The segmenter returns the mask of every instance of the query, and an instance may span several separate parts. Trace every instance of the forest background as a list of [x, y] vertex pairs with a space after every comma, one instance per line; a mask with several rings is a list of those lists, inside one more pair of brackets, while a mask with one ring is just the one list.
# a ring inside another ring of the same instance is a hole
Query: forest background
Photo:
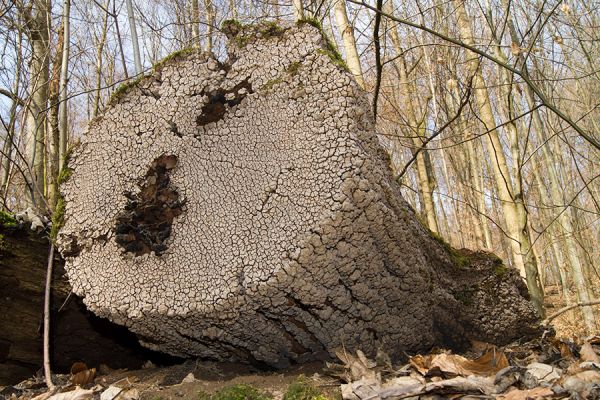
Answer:
[[99, 115], [120, 86], [149, 73], [158, 61], [182, 49], [198, 47], [226, 61], [225, 38], [221, 31], [222, 21], [234, 19], [244, 24], [307, 21], [319, 26], [337, 45], [346, 65], [361, 87], [371, 94], [380, 138], [390, 157], [390, 164], [406, 198], [429, 229], [453, 246], [491, 251], [522, 272], [535, 305], [543, 314], [548, 307], [581, 305], [562, 317], [564, 333], [596, 333], [600, 285], [600, 204], [599, 64], [600, 2], [548, 0], [374, 0], [270, 1], [198, 0], [0, 0], [0, 197], [3, 211], [14, 212], [31, 207], [36, 213], [57, 217], [62, 207], [58, 189], [68, 152], [84, 132], [89, 121]]

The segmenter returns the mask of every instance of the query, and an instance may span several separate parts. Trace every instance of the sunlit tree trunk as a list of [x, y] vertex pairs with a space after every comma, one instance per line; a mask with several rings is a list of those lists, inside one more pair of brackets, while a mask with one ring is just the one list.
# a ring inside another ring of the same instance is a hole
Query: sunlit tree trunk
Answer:
[[[397, 24], [393, 23], [389, 32], [396, 55], [395, 65], [399, 76], [399, 88], [403, 98], [406, 102], [406, 118], [410, 127], [410, 135], [415, 151], [422, 146], [426, 137], [425, 132], [425, 124], [426, 112], [418, 119], [413, 97], [413, 88], [408, 80], [406, 64], [400, 38], [397, 29]], [[439, 229], [433, 195], [433, 190], [435, 182], [432, 176], [433, 172], [426, 161], [426, 151], [421, 151], [417, 156], [415, 162], [418, 180], [418, 188], [428, 227], [433, 232], [438, 233]], [[390, 14], [392, 11], [392, 4], [388, 1], [383, 8]]]
[[27, 152], [28, 162], [31, 173], [31, 201], [34, 208], [40, 213], [44, 213], [46, 209], [44, 196], [45, 188], [45, 148], [47, 119], [48, 91], [49, 67], [49, 24], [50, 2], [46, 0], [35, 0], [27, 23], [32, 50], [30, 64], [30, 82], [29, 87], [30, 97], [27, 108]]
[[[100, 36], [96, 45], [96, 65], [95, 78], [96, 76], [95, 87], [94, 100], [92, 112], [92, 118], [96, 117], [99, 111], [100, 105], [102, 82], [104, 58], [104, 49], [106, 41], [108, 25], [108, 15], [106, 12], [103, 16], [101, 29]], [[107, 0], [105, 6], [106, 9], [109, 4]]]
[[68, 142], [68, 93], [67, 89], [68, 79], [68, 72], [70, 49], [70, 42], [71, 38], [70, 33], [70, 0], [64, 0], [63, 11], [63, 32], [64, 37], [63, 44], [60, 76], [59, 89], [60, 104], [59, 109], [59, 172], [64, 167], [64, 163], [67, 152]]
[[[535, 257], [531, 248], [527, 222], [527, 216], [523, 203], [522, 193], [516, 192], [510, 175], [505, 156], [499, 137], [489, 97], [480, 67], [480, 63], [477, 56], [471, 52], [467, 52], [467, 67], [469, 75], [473, 77], [474, 97], [482, 120], [488, 133], [488, 140], [486, 140], [489, 156], [492, 160], [495, 180], [510, 240], [515, 265], [525, 276], [533, 303], [540, 314], [544, 316], [543, 299], [543, 292], [540, 282]], [[458, 27], [462, 41], [470, 45], [474, 45], [473, 35], [467, 14], [462, 0], [455, 0]]]
[[303, 1], [301, 0], [292, 0], [292, 5], [294, 13], [295, 20], [301, 20], [305, 18], [304, 11]]
[[214, 28], [216, 17], [216, 12], [212, 0], [204, 0], [206, 16], [207, 28], [205, 46], [205, 51], [209, 52], [213, 52], [213, 42]]
[[334, 0], [334, 5], [333, 5], [336, 22], [337, 27], [339, 31], [343, 41], [347, 64], [350, 71], [354, 76], [357, 82], [361, 88], [365, 89], [365, 83], [358, 53], [356, 46], [356, 41], [354, 35], [354, 30], [348, 18], [345, 0]]
[[47, 165], [48, 171], [47, 177], [48, 189], [48, 205], [53, 211], [58, 197], [58, 182], [60, 153], [59, 112], [60, 68], [61, 69], [64, 34], [64, 26], [61, 25], [59, 30], [55, 57], [52, 68], [52, 73], [49, 84], [49, 101], [48, 124], [49, 133], [48, 138], [49, 147], [47, 157], [48, 161]]
[[0, 185], [0, 189], [2, 194], [2, 199], [6, 200], [8, 186], [11, 167], [13, 160], [14, 148], [16, 144], [16, 134], [17, 112], [19, 105], [19, 101], [18, 97], [20, 88], [21, 71], [23, 63], [22, 48], [22, 30], [19, 28], [17, 32], [17, 38], [15, 46], [16, 59], [12, 91], [17, 98], [13, 99], [10, 107], [8, 128], [6, 133], [6, 137], [4, 141], [2, 153], [2, 173]]
[[134, 59], [136, 74], [138, 75], [142, 73], [141, 53], [140, 52], [139, 44], [136, 26], [135, 17], [132, 0], [125, 0], [126, 2], [127, 11], [130, 27], [133, 50]]
[[200, 23], [199, 2], [198, 0], [192, 0], [191, 3], [192, 11], [191, 9], [192, 35], [192, 41], [191, 45], [194, 47], [201, 48], [200, 37], [200, 32], [199, 27]]

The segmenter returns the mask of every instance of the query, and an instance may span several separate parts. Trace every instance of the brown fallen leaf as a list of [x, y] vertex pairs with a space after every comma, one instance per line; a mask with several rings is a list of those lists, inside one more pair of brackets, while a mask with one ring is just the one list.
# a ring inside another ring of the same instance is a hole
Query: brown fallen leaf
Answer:
[[92, 369], [89, 369], [78, 372], [71, 377], [71, 383], [75, 385], [81, 386], [89, 384], [93, 382], [96, 376], [96, 369], [94, 368], [90, 368]]
[[88, 366], [85, 363], [81, 362], [75, 362], [71, 367], [70, 371], [71, 375], [74, 375], [78, 373], [83, 371], [88, 370]]
[[597, 355], [590, 342], [586, 341], [581, 347], [580, 352], [580, 357], [582, 361], [586, 361], [596, 363], [600, 363], [600, 356]]
[[511, 391], [506, 394], [498, 396], [498, 399], [509, 400], [527, 400], [548, 398], [554, 395], [554, 392], [548, 388], [539, 387], [527, 390], [522, 390], [516, 389]]
[[600, 382], [600, 372], [592, 370], [586, 370], [588, 371], [583, 371], [571, 376], [565, 377], [561, 385], [565, 388], [579, 393], [584, 393], [592, 389], [592, 387]]
[[442, 354], [423, 356], [418, 355], [413, 357], [409, 360], [410, 364], [420, 373], [427, 376], [440, 374], [445, 375], [464, 376], [475, 375], [486, 376], [495, 375], [496, 373], [509, 365], [506, 356], [495, 348], [491, 348], [480, 357], [474, 360], [470, 360], [462, 356], [453, 354]]
[[88, 390], [84, 389], [77, 389], [68, 392], [60, 393], [56, 394], [50, 397], [48, 400], [79, 400], [90, 399], [93, 397], [95, 390], [93, 389]]

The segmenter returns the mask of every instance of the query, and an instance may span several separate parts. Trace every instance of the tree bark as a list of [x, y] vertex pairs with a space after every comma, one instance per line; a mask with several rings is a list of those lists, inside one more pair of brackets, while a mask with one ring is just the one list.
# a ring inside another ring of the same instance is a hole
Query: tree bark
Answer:
[[45, 213], [46, 207], [44, 195], [45, 191], [45, 161], [46, 150], [45, 145], [47, 129], [48, 86], [50, 57], [49, 40], [49, 20], [50, 4], [49, 0], [34, 0], [32, 13], [27, 17], [28, 34], [32, 49], [30, 64], [30, 79], [29, 88], [30, 96], [27, 106], [27, 150], [28, 162], [31, 175], [31, 202], [35, 210], [40, 213]]
[[345, 0], [334, 0], [334, 12], [337, 26], [343, 41], [348, 67], [361, 88], [365, 89], [365, 83], [358, 53], [356, 46], [356, 41], [354, 35], [354, 29], [348, 18]]
[[140, 75], [143, 70], [141, 60], [141, 55], [139, 45], [134, 11], [132, 3], [132, 0], [125, 0], [126, 2], [127, 12], [129, 21], [133, 51], [136, 75]]
[[[476, 55], [467, 51], [469, 75], [473, 77], [474, 97], [487, 133], [488, 140], [485, 141], [494, 171], [494, 176], [502, 209], [506, 223], [515, 264], [525, 277], [532, 299], [540, 315], [544, 315], [543, 300], [543, 291], [540, 284], [538, 271], [533, 254], [527, 226], [526, 211], [523, 204], [522, 193], [515, 191], [502, 146], [500, 141], [497, 127], [481, 69], [480, 63]], [[456, 0], [457, 21], [462, 41], [470, 45], [474, 44], [473, 37], [467, 14], [462, 1]]]
[[265, 363], [279, 368], [297, 362], [331, 358], [336, 348], [361, 349], [372, 356], [380, 348], [394, 358], [438, 344], [459, 348], [475, 337], [500, 344], [520, 335], [534, 334], [537, 316], [518, 273], [488, 254], [455, 251], [422, 226], [401, 196], [376, 135], [368, 100], [353, 78], [323, 51], [327, 43], [319, 30], [308, 23], [272, 32], [260, 25], [242, 28], [228, 46], [233, 54], [226, 65], [203, 53], [180, 54], [117, 98], [92, 125], [68, 164], [74, 173], [61, 189], [65, 199], [65, 224], [57, 238], [76, 294], [82, 295], [92, 311], [131, 328], [148, 347], [175, 355]]
[[[63, 42], [59, 88], [59, 96], [60, 100], [59, 111], [59, 172], [64, 168], [64, 161], [66, 157], [68, 144], [68, 75], [70, 48], [70, 0], [64, 0], [63, 9]], [[119, 36], [119, 44], [120, 42], [120, 34]], [[118, 24], [117, 31], [118, 33]]]

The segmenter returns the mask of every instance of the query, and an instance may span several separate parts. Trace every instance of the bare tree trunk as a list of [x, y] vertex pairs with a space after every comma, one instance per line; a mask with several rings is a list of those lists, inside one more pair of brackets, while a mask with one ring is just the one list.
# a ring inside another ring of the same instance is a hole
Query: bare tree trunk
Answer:
[[49, 132], [48, 139], [49, 147], [47, 156], [48, 160], [47, 167], [48, 171], [47, 175], [48, 191], [48, 206], [53, 211], [58, 197], [58, 181], [60, 157], [59, 128], [59, 102], [60, 78], [62, 58], [62, 53], [64, 37], [64, 27], [60, 25], [56, 47], [56, 53], [52, 68], [52, 73], [49, 85], [49, 99], [48, 128]]
[[49, 52], [49, 22], [50, 2], [46, 0], [34, 0], [34, 8], [27, 22], [32, 49], [30, 67], [30, 97], [27, 110], [27, 136], [28, 140], [27, 147], [28, 164], [31, 171], [31, 201], [34, 208], [40, 213], [45, 212], [45, 201], [44, 197], [45, 183], [45, 162], [46, 118], [46, 111], [48, 102]]
[[[100, 106], [101, 90], [102, 85], [103, 65], [104, 58], [103, 56], [104, 48], [106, 41], [108, 25], [108, 13], [105, 13], [103, 17], [102, 24], [101, 32], [96, 47], [96, 78], [94, 92], [94, 98], [92, 112], [92, 118], [95, 118], [98, 114]], [[107, 0], [105, 6], [106, 10], [108, 8], [110, 0]]]
[[[474, 95], [479, 112], [488, 134], [487, 144], [489, 156], [492, 160], [492, 164], [498, 193], [507, 227], [515, 265], [521, 272], [525, 276], [532, 300], [540, 315], [544, 316], [543, 301], [543, 291], [540, 284], [536, 262], [531, 247], [527, 223], [527, 216], [523, 203], [522, 194], [515, 191], [500, 140], [488, 93], [480, 67], [480, 63], [477, 56], [471, 52], [467, 52], [469, 75], [473, 77]], [[462, 40], [469, 45], [474, 45], [473, 35], [464, 4], [461, 0], [455, 0], [458, 26]]]
[[13, 151], [16, 145], [15, 136], [17, 117], [17, 109], [19, 105], [18, 97], [20, 88], [21, 70], [23, 62], [22, 55], [22, 31], [19, 27], [17, 34], [17, 39], [15, 48], [16, 58], [15, 70], [12, 90], [17, 98], [13, 99], [9, 113], [9, 122], [5, 140], [3, 145], [2, 160], [2, 175], [0, 183], [0, 188], [2, 195], [2, 199], [5, 200], [7, 193], [7, 187], [9, 180], [11, 164], [13, 161]]
[[295, 18], [297, 21], [305, 18], [304, 12], [303, 1], [301, 0], [292, 0], [292, 4]]
[[[229, 6], [231, 13], [233, 19], [237, 20], [238, 18], [238, 11], [237, 7], [236, 2], [235, 0], [229, 0]], [[278, 9], [278, 5], [277, 7], [277, 11], [275, 13], [277, 17], [279, 14]], [[275, 0], [276, 2], [279, 0]]]
[[142, 67], [140, 51], [137, 32], [133, 7], [132, 0], [126, 0], [127, 12], [130, 26], [132, 43], [134, 56], [134, 60], [136, 72], [137, 76], [142, 73]]
[[55, 387], [53, 383], [52, 378], [50, 359], [50, 309], [52, 277], [54, 254], [54, 243], [50, 240], [50, 248], [48, 258], [44, 299], [44, 307], [43, 352], [44, 374], [47, 387], [50, 391], [54, 391]]
[[[117, 38], [118, 43], [119, 47], [121, 61], [124, 74], [126, 79], [130, 78], [129, 77], [127, 66], [125, 58], [121, 34], [118, 20], [118, 16], [116, 12], [116, 0], [113, 1], [112, 15], [114, 19]], [[70, 0], [69, 1], [69, 7], [70, 5]]]
[[[559, 173], [557, 169], [558, 163], [546, 144], [541, 146], [542, 158], [545, 173], [549, 179], [550, 196], [553, 205], [558, 207], [565, 204], [564, 209], [560, 209], [558, 216], [559, 226], [562, 231], [561, 235], [564, 239], [565, 251], [568, 258], [577, 292], [579, 302], [584, 303], [588, 303], [591, 299], [585, 279], [584, 274], [584, 269], [578, 254], [578, 246], [573, 239], [572, 235], [575, 231], [572, 223], [573, 219], [571, 210], [568, 207], [559, 178]], [[532, 125], [539, 138], [539, 143], [544, 143], [547, 138], [545, 134], [545, 127], [538, 110], [534, 110], [532, 114]], [[592, 307], [586, 305], [582, 310], [587, 329], [591, 332], [595, 332], [596, 324], [594, 313]], [[526, 87], [524, 93], [528, 106], [532, 109], [535, 105], [534, 96], [530, 87]], [[513, 42], [518, 43], [518, 38], [516, 29], [512, 18], [509, 18], [508, 23], [510, 35]], [[561, 259], [562, 254], [554, 249]], [[519, 59], [523, 61], [523, 55], [519, 54]], [[559, 266], [559, 271], [562, 271], [561, 266]], [[561, 275], [561, 279], [566, 278]], [[525, 64], [522, 68], [526, 68]]]
[[345, 0], [334, 0], [334, 12], [337, 26], [343, 41], [348, 67], [361, 88], [365, 89], [365, 83], [355, 40], [353, 28], [348, 18]]
[[60, 95], [59, 118], [59, 171], [63, 169], [68, 145], [68, 130], [67, 125], [68, 121], [67, 117], [68, 105], [68, 93], [67, 89], [68, 79], [68, 68], [70, 48], [70, 0], [64, 0], [63, 11], [63, 43], [59, 90]]
[[191, 9], [192, 29], [192, 41], [191, 46], [199, 48], [201, 47], [200, 38], [200, 32], [199, 28], [200, 20], [199, 8], [199, 4], [198, 0], [192, 0], [191, 3], [192, 11]]
[[[425, 125], [426, 111], [418, 120], [416, 107], [413, 98], [413, 88], [408, 79], [408, 74], [403, 50], [401, 46], [401, 41], [397, 29], [397, 24], [394, 22], [390, 28], [390, 34], [393, 46], [396, 53], [396, 60], [395, 64], [400, 78], [400, 91], [407, 104], [406, 110], [407, 120], [411, 130], [410, 134], [414, 147], [413, 151], [416, 151], [422, 146], [425, 139]], [[417, 154], [416, 162], [419, 196], [422, 201], [428, 228], [437, 234], [439, 230], [433, 195], [433, 189], [435, 181], [433, 177], [433, 172], [426, 160], [427, 151], [422, 151]], [[391, 2], [387, 2], [384, 7], [387, 7], [387, 12], [391, 14], [393, 10]], [[344, 15], [345, 15], [345, 4], [340, 0], [336, 4], [342, 3]], [[355, 45], [353, 50], [357, 51]]]
[[205, 51], [212, 53], [213, 49], [213, 44], [214, 28], [216, 17], [216, 11], [212, 0], [204, 0], [205, 6], [206, 17], [207, 27], [205, 47]]

